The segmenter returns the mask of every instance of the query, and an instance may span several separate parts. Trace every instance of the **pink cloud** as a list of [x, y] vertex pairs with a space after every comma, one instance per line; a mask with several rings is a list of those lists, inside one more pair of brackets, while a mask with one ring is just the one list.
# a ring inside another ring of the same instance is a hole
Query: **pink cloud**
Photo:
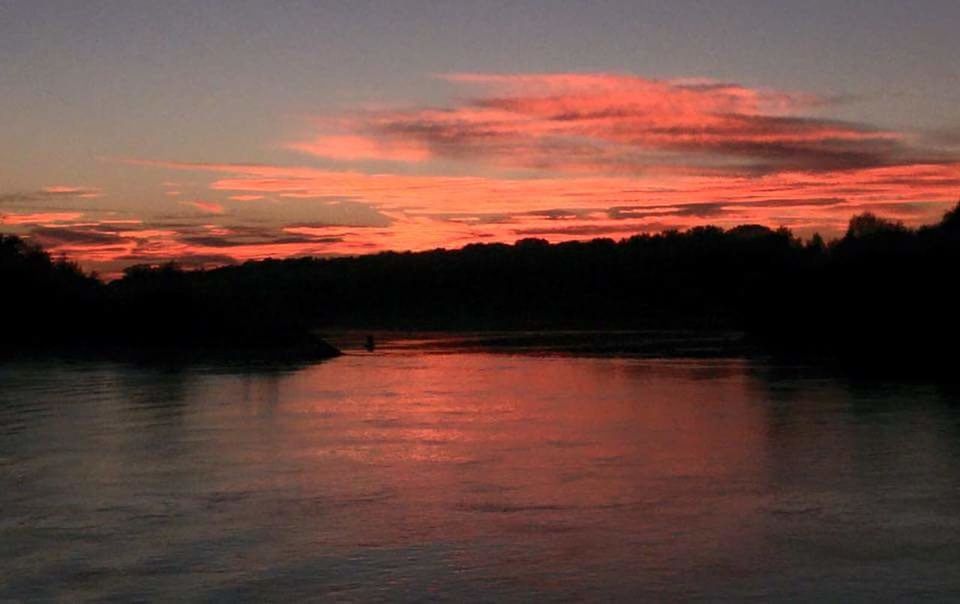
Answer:
[[431, 155], [427, 146], [416, 141], [381, 139], [356, 135], [334, 135], [330, 136], [319, 136], [310, 141], [291, 144], [289, 148], [310, 154], [331, 159], [352, 161], [361, 160], [377, 160], [411, 162], [418, 162], [428, 160]]
[[57, 196], [83, 198], [94, 198], [98, 197], [102, 194], [100, 189], [92, 187], [83, 187], [60, 185], [54, 185], [41, 188], [42, 193], [53, 196]]
[[76, 220], [83, 216], [83, 212], [36, 212], [34, 213], [0, 213], [0, 224], [7, 225], [23, 225], [46, 224], [53, 224], [67, 222]]
[[225, 173], [225, 177], [214, 179], [210, 187], [215, 190], [254, 195], [285, 194], [305, 198], [330, 198], [350, 196], [370, 203], [383, 210], [410, 214], [456, 212], [521, 212], [554, 208], [601, 208], [624, 204], [661, 205], [669, 203], [680, 205], [713, 201], [745, 202], [774, 198], [797, 201], [839, 196], [852, 203], [871, 202], [884, 199], [890, 201], [952, 201], [960, 187], [960, 163], [919, 164], [827, 171], [794, 170], [755, 176], [719, 174], [674, 173], [632, 177], [619, 176], [528, 178], [386, 174], [371, 174], [355, 171], [337, 171], [297, 166], [278, 166], [251, 164], [194, 164], [178, 162], [141, 162], [175, 169]]
[[199, 200], [194, 200], [192, 201], [181, 201], [180, 204], [194, 208], [205, 214], [220, 215], [224, 214], [226, 210], [222, 205], [217, 203]]
[[[385, 228], [343, 229], [289, 225], [284, 232], [321, 238], [338, 237], [337, 241], [269, 243], [259, 240], [231, 247], [226, 253], [258, 258], [258, 254], [349, 253], [456, 246], [479, 240], [510, 242], [524, 236], [539, 236], [554, 241], [602, 236], [619, 237], [666, 228], [683, 228], [708, 223], [729, 227], [745, 223], [786, 225], [808, 234], [814, 230], [838, 234], [852, 214], [886, 203], [885, 213], [915, 224], [937, 220], [948, 205], [954, 202], [960, 178], [960, 164], [929, 165], [923, 164], [839, 171], [795, 171], [749, 177], [720, 174], [635, 177], [580, 177], [520, 179], [362, 173], [293, 166], [173, 163], [161, 164], [171, 168], [224, 174], [209, 185], [215, 190], [256, 192], [251, 194], [293, 195], [302, 199], [352, 196], [371, 204], [393, 221]], [[191, 241], [193, 253], [211, 254], [217, 246], [209, 239]]]
[[651, 168], [702, 169], [711, 166], [737, 172], [870, 167], [898, 163], [912, 154], [900, 134], [851, 123], [807, 116], [801, 113], [828, 102], [809, 94], [753, 89], [733, 84], [699, 80], [662, 81], [617, 74], [534, 74], [530, 75], [456, 74], [441, 76], [452, 83], [478, 89], [479, 96], [447, 107], [364, 111], [318, 121], [321, 127], [332, 125], [348, 134], [319, 134], [313, 143], [294, 143], [294, 148], [326, 158], [352, 160], [369, 159], [421, 162], [431, 159], [459, 160], [510, 168], [601, 173], [641, 172]]

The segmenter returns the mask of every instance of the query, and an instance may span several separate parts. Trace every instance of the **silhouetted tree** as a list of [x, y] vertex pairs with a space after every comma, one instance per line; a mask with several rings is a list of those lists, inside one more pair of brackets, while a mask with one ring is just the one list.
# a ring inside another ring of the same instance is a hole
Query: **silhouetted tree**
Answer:
[[891, 233], [903, 233], [907, 232], [906, 227], [900, 222], [895, 222], [881, 218], [870, 212], [866, 212], [851, 218], [846, 235], [847, 238], [861, 238]]
[[174, 264], [129, 267], [121, 279], [104, 285], [65, 260], [53, 262], [43, 251], [15, 237], [0, 237], [0, 279], [4, 284], [5, 316], [15, 326], [6, 342], [77, 340], [132, 345], [239, 347], [255, 344], [299, 342], [314, 328], [352, 327], [473, 329], [502, 328], [667, 328], [744, 330], [771, 350], [825, 354], [868, 365], [943, 363], [929, 342], [957, 342], [955, 275], [960, 256], [960, 203], [937, 224], [914, 230], [867, 212], [852, 218], [845, 236], [828, 244], [817, 234], [805, 244], [788, 230], [748, 224], [727, 230], [711, 226], [635, 236], [622, 240], [600, 239], [551, 244], [541, 239], [523, 239], [514, 244], [472, 244], [456, 250], [380, 254], [348, 258], [267, 260], [203, 271], [183, 271]]
[[24, 347], [53, 340], [63, 341], [78, 339], [99, 323], [97, 302], [102, 286], [97, 280], [83, 273], [77, 265], [62, 258], [55, 261], [40, 248], [17, 237], [0, 234], [0, 282], [3, 291], [0, 310], [4, 319], [1, 348]]

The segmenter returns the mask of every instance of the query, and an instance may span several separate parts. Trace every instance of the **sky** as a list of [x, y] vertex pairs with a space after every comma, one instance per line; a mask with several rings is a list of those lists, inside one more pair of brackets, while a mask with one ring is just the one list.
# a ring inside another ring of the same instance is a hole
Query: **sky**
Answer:
[[176, 261], [187, 267], [205, 267], [267, 257], [355, 255], [390, 250], [417, 250], [538, 237], [553, 241], [630, 235], [709, 224], [728, 227], [751, 222], [837, 237], [855, 212], [871, 211], [912, 225], [934, 222], [960, 198], [960, 7], [955, 0], [886, 1], [577, 1], [196, 2], [0, 0], [0, 231], [24, 236], [107, 276], [131, 264]]

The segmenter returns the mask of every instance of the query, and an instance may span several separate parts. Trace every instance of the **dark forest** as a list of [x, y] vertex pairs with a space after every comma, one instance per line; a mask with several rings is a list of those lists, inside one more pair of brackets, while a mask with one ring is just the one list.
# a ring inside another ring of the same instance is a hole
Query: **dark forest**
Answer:
[[791, 356], [814, 356], [874, 367], [898, 365], [943, 370], [952, 366], [952, 345], [958, 341], [956, 283], [960, 248], [960, 203], [937, 224], [913, 229], [868, 213], [852, 217], [844, 237], [825, 243], [818, 235], [804, 242], [787, 230], [748, 224], [727, 230], [711, 226], [624, 238], [550, 244], [540, 239], [524, 239], [513, 244], [474, 244], [460, 249], [341, 258], [308, 258], [256, 261], [204, 271], [184, 271], [173, 264], [128, 267], [122, 278], [107, 283], [15, 236], [0, 236], [0, 277], [4, 286], [4, 350], [178, 347], [241, 348], [251, 346], [286, 346], [330, 329], [403, 330], [508, 330], [607, 329], [720, 331], [737, 330], [768, 353]]

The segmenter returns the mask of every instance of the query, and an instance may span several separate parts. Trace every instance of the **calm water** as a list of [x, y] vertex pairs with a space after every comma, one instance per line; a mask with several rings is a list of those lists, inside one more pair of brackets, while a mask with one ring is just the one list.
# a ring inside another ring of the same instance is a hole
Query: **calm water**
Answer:
[[116, 364], [18, 363], [0, 367], [0, 599], [147, 599], [510, 600], [604, 600], [793, 599], [845, 601], [899, 598], [941, 600], [960, 596], [960, 392], [933, 386], [853, 383], [811, 372], [778, 370], [742, 360], [686, 361], [435, 353], [411, 349], [352, 355], [302, 369], [270, 370], [212, 367], [153, 369]]

